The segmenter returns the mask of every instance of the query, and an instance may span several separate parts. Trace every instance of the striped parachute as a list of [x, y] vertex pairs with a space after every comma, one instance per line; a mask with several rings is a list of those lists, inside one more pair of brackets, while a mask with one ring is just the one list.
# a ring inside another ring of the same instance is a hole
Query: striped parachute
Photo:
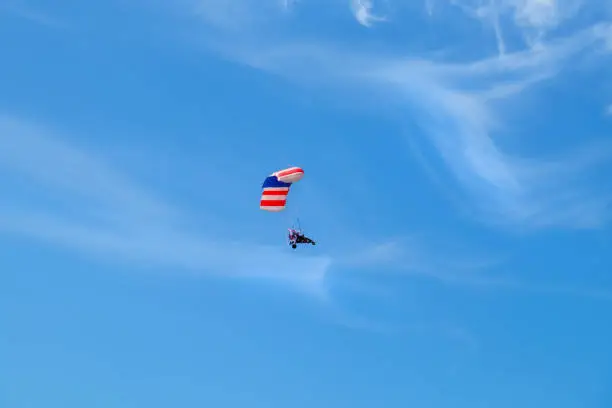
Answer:
[[267, 211], [276, 212], [284, 210], [286, 206], [287, 198], [290, 188], [292, 184], [301, 180], [304, 175], [303, 169], [296, 167], [291, 167], [289, 168], [277, 171], [268, 176], [264, 181], [262, 187], [262, 193], [260, 201], [260, 209]]

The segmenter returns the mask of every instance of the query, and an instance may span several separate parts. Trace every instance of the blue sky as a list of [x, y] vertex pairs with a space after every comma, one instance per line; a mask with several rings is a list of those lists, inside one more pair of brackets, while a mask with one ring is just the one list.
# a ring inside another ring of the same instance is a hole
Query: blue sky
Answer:
[[[58, 407], [380, 407], [610, 407], [612, 403], [612, 247], [611, 222], [612, 2], [571, 0], [426, 1], [218, 0], [67, 2], [7, 0], [0, 4], [0, 36], [3, 42], [0, 70], [0, 243], [0, 403], [8, 408]], [[304, 168], [306, 177], [292, 188], [285, 213], [271, 214], [258, 210], [261, 182], [272, 171], [295, 165]], [[291, 250], [285, 243], [286, 228], [297, 218], [319, 245]]]

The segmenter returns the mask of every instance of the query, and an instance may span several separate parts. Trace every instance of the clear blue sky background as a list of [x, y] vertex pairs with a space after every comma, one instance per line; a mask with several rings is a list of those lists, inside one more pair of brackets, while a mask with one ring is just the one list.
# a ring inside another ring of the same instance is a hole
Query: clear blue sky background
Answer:
[[[79, 1], [6, 0], [0, 4], [0, 233], [0, 406], [8, 408], [306, 407], [525, 408], [608, 408], [612, 406], [612, 244], [609, 226], [611, 213], [612, 2], [514, 0], [490, 1], [413, 1], [277, 0]], [[292, 188], [286, 213], [272, 214], [258, 210], [261, 182], [271, 172], [292, 165], [303, 166], [307, 175]], [[319, 245], [292, 250], [285, 243], [286, 228], [297, 218]]]

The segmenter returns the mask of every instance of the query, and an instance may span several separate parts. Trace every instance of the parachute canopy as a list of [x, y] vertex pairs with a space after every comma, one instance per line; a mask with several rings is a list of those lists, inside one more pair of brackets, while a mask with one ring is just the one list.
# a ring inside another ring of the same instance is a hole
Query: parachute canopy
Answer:
[[287, 197], [292, 184], [301, 180], [304, 175], [303, 169], [296, 167], [292, 167], [272, 173], [264, 181], [262, 187], [262, 195], [260, 201], [260, 209], [267, 211], [276, 212], [284, 210], [286, 206]]

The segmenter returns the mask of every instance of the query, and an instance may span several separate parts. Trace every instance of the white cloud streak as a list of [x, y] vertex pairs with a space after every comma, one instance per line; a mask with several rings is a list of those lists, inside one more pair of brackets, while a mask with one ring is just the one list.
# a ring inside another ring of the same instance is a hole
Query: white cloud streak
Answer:
[[0, 230], [33, 238], [69, 249], [76, 249], [111, 261], [126, 262], [153, 268], [163, 267], [199, 275], [208, 275], [229, 278], [262, 279], [288, 283], [317, 295], [322, 289], [323, 281], [331, 260], [324, 256], [307, 257], [288, 252], [284, 249], [237, 242], [219, 242], [209, 238], [214, 232], [192, 233], [181, 227], [188, 215], [168, 205], [132, 182], [124, 175], [96, 155], [65, 143], [45, 128], [2, 115], [0, 122], [0, 175], [4, 183], [4, 204], [0, 209]]
[[[538, 281], [537, 277], [525, 278], [518, 278], [520, 267], [510, 267], [506, 265], [514, 259], [510, 254], [503, 255], [498, 251], [482, 247], [475, 250], [475, 243], [460, 242], [454, 241], [449, 238], [442, 240], [438, 239], [434, 241], [421, 236], [410, 239], [397, 239], [367, 246], [358, 254], [350, 254], [338, 257], [335, 264], [342, 272], [351, 276], [376, 277], [378, 281], [371, 281], [381, 285], [385, 278], [392, 275], [434, 281], [446, 286], [459, 287], [475, 291], [485, 291], [511, 295], [516, 293], [588, 299], [597, 301], [612, 302], [612, 289], [608, 287], [582, 283], [546, 281]], [[356, 287], [355, 291], [388, 299], [394, 296], [391, 286], [386, 292], [378, 288], [369, 290]]]
[[[591, 150], [593, 157], [567, 157], [561, 160], [542, 157], [527, 157], [505, 151], [497, 141], [497, 131], [521, 131], [518, 125], [509, 126], [505, 119], [504, 106], [517, 100], [538, 85], [581, 66], [580, 61], [604, 56], [609, 49], [612, 27], [608, 22], [596, 24], [554, 40], [545, 40], [545, 34], [550, 33], [585, 7], [581, 2], [572, 0], [492, 0], [484, 2], [457, 0], [452, 2], [471, 16], [492, 23], [497, 40], [498, 55], [465, 62], [444, 62], [439, 59], [411, 58], [350, 51], [315, 42], [303, 44], [284, 39], [280, 45], [269, 42], [259, 43], [254, 47], [248, 42], [223, 50], [245, 64], [296, 80], [336, 86], [386, 94], [391, 102], [404, 104], [406, 110], [428, 135], [450, 173], [471, 199], [479, 218], [489, 223], [520, 228], [566, 227], [571, 228], [596, 228], [609, 221], [612, 197], [585, 182], [609, 160], [612, 146], [600, 145]], [[510, 53], [500, 26], [509, 16], [527, 39], [528, 47]], [[361, 1], [353, 4], [354, 12], [361, 12], [362, 21], [373, 4]]]
[[[407, 59], [369, 54], [355, 54], [322, 45], [292, 46], [261, 48], [256, 53], [240, 52], [238, 57], [252, 66], [295, 79], [352, 85], [363, 90], [383, 92], [390, 96], [390, 101], [402, 103], [427, 134], [456, 181], [472, 199], [481, 219], [499, 225], [536, 228], [558, 226], [572, 228], [596, 228], [607, 222], [610, 216], [609, 207], [612, 197], [584, 182], [610, 158], [611, 146], [601, 145], [591, 149], [582, 149], [581, 157], [568, 157], [563, 159], [527, 158], [505, 152], [495, 140], [495, 132], [505, 127], [502, 104], [514, 100], [541, 82], [552, 79], [565, 70], [571, 70], [582, 57], [603, 51], [611, 29], [609, 24], [599, 24], [583, 30], [571, 36], [534, 48], [497, 57], [462, 63], [448, 63], [416, 58]], [[585, 158], [583, 152], [591, 152], [593, 156]]]
[[546, 37], [548, 33], [576, 15], [583, 6], [583, 0], [490, 0], [486, 1], [466, 0], [451, 0], [451, 4], [460, 7], [469, 15], [492, 25], [498, 42], [498, 46], [505, 48], [500, 26], [500, 18], [507, 17], [513, 22], [515, 27], [520, 30], [523, 39], [528, 46], [532, 47], [542, 42]]
[[[474, 196], [481, 209], [497, 219], [535, 226], [560, 225], [570, 227], [595, 227], [608, 220], [610, 199], [604, 192], [581, 192], [580, 175], [588, 177], [587, 169], [594, 170], [593, 165], [601, 164], [610, 158], [610, 146], [601, 146], [604, 150], [592, 149], [593, 156], [585, 160], [575, 158], [559, 161], [544, 159], [525, 159], [505, 153], [496, 143], [493, 134], [503, 121], [502, 112], [495, 109], [495, 103], [517, 96], [535, 84], [552, 77], [568, 66], [570, 59], [576, 60], [585, 50], [601, 44], [602, 34], [609, 30], [609, 25], [601, 25], [584, 31], [571, 38], [548, 47], [513, 54], [505, 57], [464, 64], [447, 64], [423, 61], [382, 62], [380, 71], [367, 74], [376, 81], [404, 94], [413, 107], [417, 108], [417, 117], [427, 118], [421, 124], [431, 137], [441, 156], [456, 177]], [[569, 174], [560, 170], [569, 166], [576, 172]]]
[[[214, 29], [226, 35], [234, 35], [254, 31], [261, 34], [280, 22], [294, 6], [296, 2], [291, 0], [234, 0], [230, 1], [224, 0], [179, 0], [187, 4], [190, 14], [200, 19]], [[171, 3], [172, 8], [176, 8], [176, 3]]]
[[[381, 243], [359, 242], [359, 250], [333, 256], [303, 256], [274, 247], [244, 243], [239, 241], [221, 242], [211, 239], [207, 231], [196, 233], [181, 228], [188, 220], [188, 216], [129, 180], [123, 173], [97, 155], [68, 143], [46, 127], [7, 116], [0, 116], [0, 142], [4, 148], [0, 154], [0, 176], [5, 186], [0, 209], [0, 232], [23, 236], [69, 250], [75, 250], [104, 261], [193, 275], [237, 279], [264, 280], [288, 284], [333, 306], [326, 284], [326, 275], [332, 267], [357, 273], [382, 269], [390, 273], [398, 273], [439, 281], [444, 284], [488, 288], [508, 288], [531, 290], [529, 286], [518, 286], [513, 282], [491, 276], [486, 272], [495, 262], [482, 258], [451, 256], [449, 250], [438, 245], [433, 253], [419, 238], [388, 240]], [[16, 181], [27, 189], [16, 188]]]
[[354, 14], [356, 20], [362, 25], [366, 27], [371, 27], [376, 22], [380, 22], [385, 21], [385, 17], [377, 16], [373, 11], [373, 4], [371, 0], [351, 0], [351, 7]]

